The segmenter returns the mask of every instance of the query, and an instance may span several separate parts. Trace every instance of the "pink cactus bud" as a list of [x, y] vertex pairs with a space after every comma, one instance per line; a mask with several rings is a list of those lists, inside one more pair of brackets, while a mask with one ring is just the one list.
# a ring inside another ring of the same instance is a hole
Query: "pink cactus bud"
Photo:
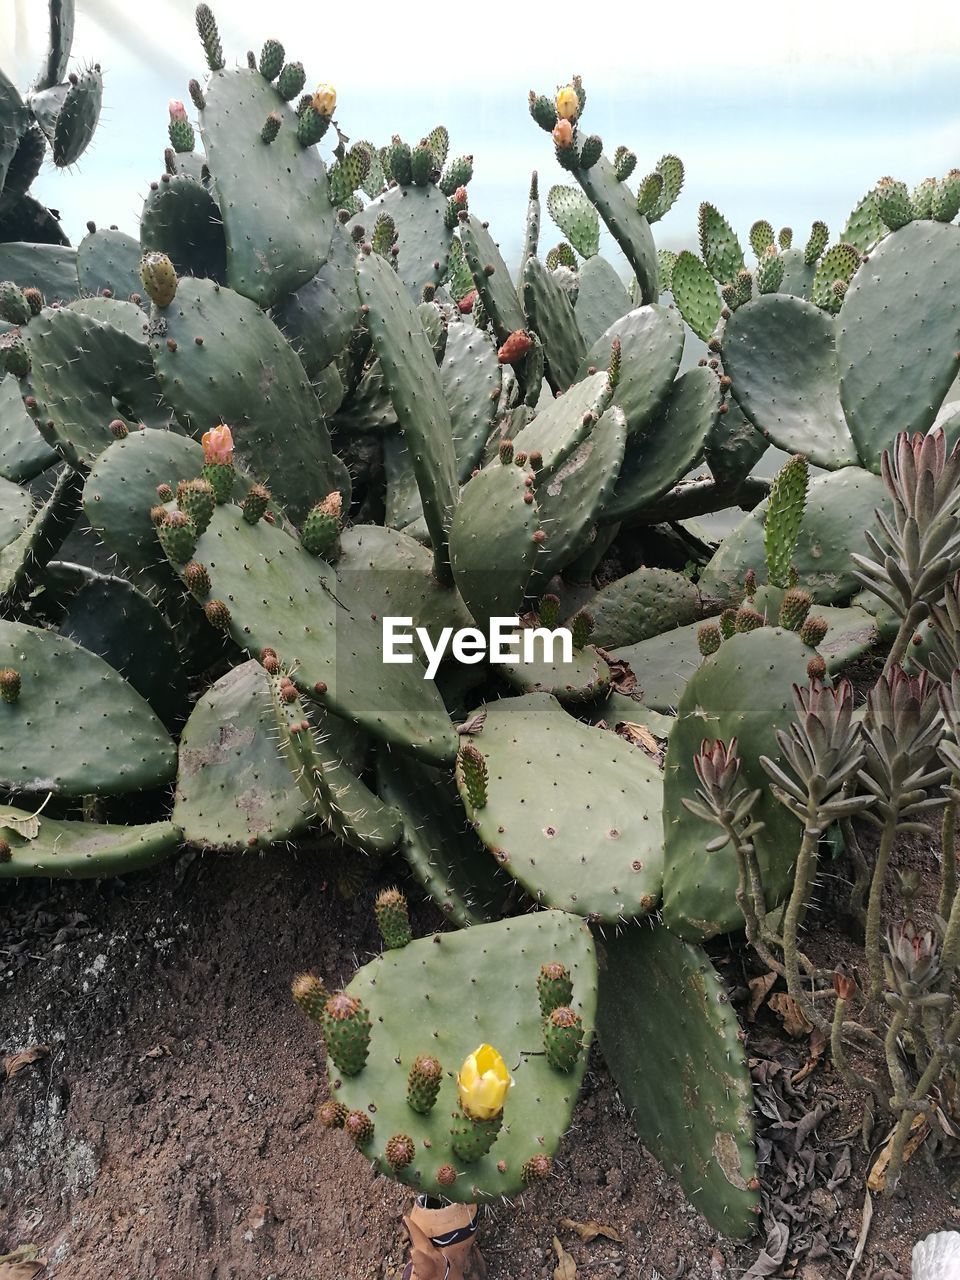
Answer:
[[468, 195], [466, 187], [461, 185], [456, 190], [453, 197], [455, 204], [463, 206], [467, 204]]
[[183, 102], [179, 100], [170, 100], [168, 106], [170, 118], [171, 121], [187, 121], [187, 113]]

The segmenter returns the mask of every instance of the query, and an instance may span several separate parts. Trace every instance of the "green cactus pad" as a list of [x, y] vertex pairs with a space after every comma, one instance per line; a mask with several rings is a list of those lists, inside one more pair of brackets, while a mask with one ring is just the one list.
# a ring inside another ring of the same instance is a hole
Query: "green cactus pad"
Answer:
[[[384, 1154], [391, 1135], [404, 1132], [414, 1138], [414, 1161], [394, 1174], [418, 1191], [461, 1202], [517, 1193], [523, 1189], [522, 1167], [532, 1154], [552, 1154], [569, 1124], [588, 1056], [585, 1051], [570, 1074], [553, 1071], [542, 1056], [537, 977], [541, 964], [560, 960], [572, 973], [575, 1007], [584, 1022], [586, 1044], [591, 1041], [595, 1016], [596, 962], [588, 928], [564, 912], [543, 912], [414, 941], [399, 951], [389, 951], [360, 970], [346, 989], [369, 1009], [373, 1025], [369, 1059], [359, 1075], [342, 1078], [335, 1097], [349, 1109], [376, 1108], [374, 1136], [363, 1152], [385, 1172], [390, 1171]], [[456, 1075], [463, 1061], [482, 1043], [492, 1044], [503, 1056], [514, 1081], [504, 1107], [503, 1126], [488, 1155], [467, 1165], [452, 1153], [451, 1132], [458, 1109]], [[427, 1053], [438, 1058], [445, 1070], [437, 1101], [427, 1115], [419, 1115], [406, 1101], [408, 1073], [417, 1055]], [[451, 1185], [437, 1183], [436, 1171], [449, 1163], [459, 1174]], [[450, 974], [470, 974], [469, 1000]], [[340, 1078], [331, 1063], [330, 1078]]]
[[[75, 83], [70, 82], [57, 110], [52, 130], [48, 132], [53, 162], [58, 167], [68, 167], [78, 160], [92, 140], [100, 115], [103, 91], [103, 79], [98, 66], [82, 71]], [[44, 123], [36, 106], [37, 94], [31, 106], [42, 128]], [[60, 86], [47, 92], [56, 94]]]
[[[25, 394], [33, 395], [39, 403], [32, 413], [45, 439], [73, 466], [86, 470], [113, 441], [107, 424], [119, 416], [117, 404], [125, 405], [130, 414], [154, 410], [156, 398], [149, 355], [144, 345], [119, 328], [69, 308], [44, 310], [22, 332], [32, 363], [30, 375], [21, 384]], [[82, 360], [77, 358], [78, 350], [84, 353]]]
[[549, 214], [564, 236], [584, 259], [589, 259], [599, 254], [599, 217], [596, 210], [585, 195], [575, 187], [556, 185], [549, 190], [547, 197], [547, 206]]
[[612, 266], [598, 254], [582, 264], [578, 273], [578, 290], [575, 311], [576, 321], [586, 345], [590, 347], [618, 320], [634, 308], [629, 293]]
[[446, 275], [453, 235], [445, 222], [447, 201], [434, 185], [422, 186], [400, 186], [389, 189], [352, 218], [346, 228], [348, 232], [357, 226], [363, 226], [368, 242], [372, 236], [375, 221], [381, 213], [389, 214], [395, 224], [398, 275], [413, 300], [419, 303], [425, 285], [439, 285]]
[[[227, 254], [227, 280], [231, 287], [260, 306], [270, 306], [311, 279], [328, 258], [336, 214], [330, 202], [325, 168], [314, 147], [303, 147], [297, 137], [295, 112], [283, 103], [277, 90], [254, 70], [238, 68], [213, 73], [205, 91], [205, 107], [200, 113], [201, 131], [209, 165], [214, 177], [224, 228]], [[266, 116], [277, 111], [283, 121], [276, 139], [268, 145], [259, 136]]]
[[636, 200], [629, 188], [617, 178], [615, 168], [604, 154], [590, 169], [579, 168], [574, 172], [577, 180], [627, 259], [636, 276], [642, 303], [654, 303], [659, 295], [657, 251], [648, 221], [637, 209]]
[[718, 415], [721, 394], [718, 377], [709, 367], [699, 366], [687, 371], [673, 384], [658, 416], [639, 433], [630, 436], [613, 497], [607, 502], [601, 517], [603, 523], [619, 521], [642, 510], [664, 494], [685, 475], [701, 454]]
[[496, 350], [490, 338], [468, 323], [450, 324], [440, 376], [449, 411], [459, 482], [465, 483], [478, 463], [495, 418], [502, 385], [502, 368], [497, 359]]
[[79, 284], [84, 293], [98, 295], [108, 289], [114, 298], [125, 300], [135, 293], [141, 294], [143, 290], [140, 275], [141, 248], [137, 241], [120, 231], [109, 229], [90, 232], [80, 243], [77, 253], [77, 265]]
[[837, 322], [837, 359], [840, 381], [840, 398], [863, 466], [879, 472], [881, 450], [890, 447], [897, 431], [924, 432], [932, 425], [957, 373], [958, 334], [960, 330], [960, 227], [922, 221], [910, 224], [885, 238], [853, 278]]
[[[237, 643], [258, 652], [267, 646], [275, 649], [286, 667], [294, 667], [293, 680], [307, 696], [316, 696], [335, 713], [362, 726], [375, 736], [409, 750], [427, 760], [441, 763], [451, 760], [456, 748], [455, 736], [440, 699], [419, 665], [384, 664], [379, 624], [337, 602], [334, 572], [303, 550], [291, 537], [264, 521], [249, 526], [239, 507], [230, 504], [216, 508], [208, 530], [199, 538], [193, 557], [208, 567], [213, 597], [227, 602], [231, 615], [230, 630]], [[317, 682], [325, 686], [325, 692], [317, 694]]]
[[721, 302], [714, 279], [700, 258], [685, 249], [677, 257], [671, 277], [671, 289], [675, 303], [683, 318], [697, 336], [706, 342], [714, 331], [721, 317]]
[[540, 524], [546, 536], [536, 565], [538, 574], [545, 578], [559, 571], [574, 560], [590, 543], [595, 523], [612, 497], [623, 460], [627, 439], [627, 427], [624, 413], [618, 406], [611, 406], [593, 428], [585, 440], [545, 482], [536, 485], [536, 500], [540, 515]]
[[[293, 520], [303, 518], [317, 499], [338, 488], [349, 503], [349, 476], [343, 464], [334, 456], [318, 403], [300, 359], [270, 319], [252, 301], [207, 279], [182, 279], [175, 300], [163, 313], [162, 328], [153, 332], [152, 347], [157, 380], [164, 397], [185, 427], [198, 436], [224, 421], [231, 427], [238, 457], [256, 477], [266, 483]], [[283, 423], [282, 436], [277, 435], [277, 423]]]
[[606, 941], [600, 979], [598, 1031], [602, 1051], [642, 1142], [680, 1182], [689, 1198], [716, 1230], [729, 1237], [744, 1238], [755, 1233], [759, 1203], [750, 1075], [736, 1015], [723, 984], [702, 948], [678, 940], [662, 929], [632, 928]]
[[841, 242], [852, 245], [860, 254], [865, 254], [881, 239], [887, 234], [887, 229], [879, 214], [875, 190], [871, 189], [861, 199], [851, 212], [840, 237]]
[[7, 597], [11, 599], [27, 595], [41, 574], [45, 565], [57, 551], [76, 522], [83, 484], [82, 476], [65, 465], [61, 470], [46, 502], [35, 511], [28, 523], [16, 537], [4, 546], [0, 539], [0, 599]]
[[[815, 272], [811, 289], [811, 298], [816, 305], [833, 314], [839, 311], [842, 292], [860, 264], [862, 255], [852, 246], [841, 242], [830, 247], [818, 264]], [[841, 288], [841, 293], [836, 292], [838, 283]]]
[[565, 706], [590, 702], [602, 695], [609, 685], [611, 677], [610, 667], [593, 646], [585, 645], [581, 649], [573, 648], [571, 661], [548, 661], [539, 654], [534, 660], [503, 664], [496, 669], [513, 687], [524, 693], [540, 693], [552, 695]]
[[694, 798], [698, 786], [693, 761], [702, 741], [737, 737], [742, 762], [741, 785], [762, 790], [752, 817], [766, 825], [754, 838], [769, 908], [776, 906], [791, 888], [793, 861], [799, 844], [800, 826], [768, 789], [759, 756], [779, 757], [776, 729], [786, 729], [794, 716], [791, 685], [807, 683], [806, 669], [811, 653], [795, 634], [775, 627], [765, 627], [725, 640], [718, 652], [705, 660], [685, 686], [678, 708], [676, 726], [670, 737], [664, 773], [665, 848], [663, 920], [669, 929], [688, 939], [699, 940], [742, 927], [743, 919], [735, 899], [737, 880], [736, 861], [730, 848], [707, 854], [705, 847], [716, 835], [716, 828], [688, 811], [681, 802], [684, 797]]
[[744, 270], [745, 265], [743, 252], [736, 234], [724, 216], [712, 204], [704, 203], [700, 205], [698, 226], [701, 256], [707, 267], [718, 283], [723, 284], [734, 282], [739, 272]]
[[554, 393], [566, 391], [575, 378], [586, 349], [567, 293], [544, 268], [537, 258], [531, 256], [525, 264], [521, 284], [522, 301], [529, 327], [535, 330], [544, 347], [546, 378]]
[[465, 259], [486, 314], [490, 320], [498, 343], [503, 343], [510, 334], [525, 327], [526, 321], [508, 269], [498, 248], [485, 225], [471, 214], [468, 219], [459, 225], [459, 236]]
[[803, 453], [813, 464], [831, 470], [857, 463], [857, 452], [840, 401], [837, 355], [834, 344], [835, 324], [830, 316], [801, 298], [777, 294], [763, 296], [735, 311], [727, 322], [723, 338], [724, 368], [733, 381], [732, 392], [746, 416], [766, 438], [786, 452]]
[[516, 894], [515, 881], [503, 872], [466, 823], [462, 806], [448, 775], [398, 753], [379, 752], [377, 759], [377, 788], [381, 796], [400, 813], [403, 829], [401, 848], [414, 876], [443, 912], [445, 918], [462, 929], [502, 918]]
[[77, 270], [77, 249], [55, 244], [1, 243], [0, 248], [0, 278], [13, 281], [21, 288], [35, 287], [40, 289], [47, 304], [72, 301], [80, 294]]
[[[793, 559], [800, 583], [822, 604], [845, 603], [859, 588], [849, 553], [864, 548], [863, 531], [872, 526], [874, 509], [889, 506], [880, 478], [858, 467], [849, 467], [828, 475], [817, 476], [810, 482], [802, 524]], [[767, 506], [765, 499], [732, 530], [701, 575], [700, 588], [705, 595], [727, 598], [741, 590], [746, 570], [754, 569], [758, 582], [765, 583], [764, 528]]]
[[496, 460], [469, 481], [463, 490], [450, 527], [450, 560], [454, 579], [465, 604], [476, 621], [483, 627], [492, 616], [508, 617], [517, 615], [538, 554], [538, 544], [533, 537], [539, 526], [538, 510], [523, 469], [512, 464], [504, 465]]
[[34, 514], [34, 502], [29, 491], [7, 480], [0, 479], [0, 548], [4, 548], [19, 538], [28, 527]]
[[473, 813], [461, 787], [461, 796], [478, 834], [506, 871], [515, 877], [535, 900], [602, 921], [621, 921], [651, 912], [659, 900], [662, 878], [662, 780], [657, 766], [643, 753], [612, 732], [586, 726], [565, 713], [555, 699], [542, 693], [488, 703], [482, 731], [471, 740], [485, 758], [489, 777], [487, 805]]
[[78, 879], [107, 877], [125, 874], [148, 867], [176, 853], [182, 841], [182, 834], [172, 822], [159, 822], [143, 825], [108, 825], [75, 821], [57, 821], [40, 814], [37, 838], [28, 839], [13, 828], [3, 824], [5, 814], [24, 822], [33, 815], [26, 811], [0, 806], [0, 836], [11, 846], [12, 858], [7, 861], [0, 861], [0, 879], [39, 877]]
[[249, 661], [228, 672], [200, 697], [184, 729], [180, 746], [173, 820], [189, 842], [209, 849], [241, 851], [249, 847], [263, 847], [304, 831], [311, 816], [288, 763], [277, 748], [278, 726], [269, 689], [269, 677], [257, 661]]
[[595, 644], [608, 649], [634, 644], [672, 628], [693, 622], [702, 616], [703, 608], [698, 588], [684, 575], [664, 569], [642, 567], [622, 577], [596, 593], [590, 600], [588, 606], [595, 623], [592, 639]]
[[226, 284], [226, 246], [219, 206], [206, 185], [188, 174], [167, 175], [152, 187], [145, 200], [140, 220], [140, 245], [143, 253], [162, 252], [171, 258], [178, 276], [207, 277]]
[[631, 311], [612, 324], [588, 351], [581, 364], [578, 376], [584, 378], [589, 368], [605, 369], [609, 366], [612, 341], [618, 338], [621, 344], [621, 370], [612, 403], [623, 409], [631, 435], [642, 432], [664, 405], [669, 395], [682, 355], [684, 339], [681, 320], [675, 311], [655, 303]]
[[21, 673], [22, 687], [17, 703], [0, 705], [0, 787], [12, 791], [53, 792], [71, 796], [99, 792], [111, 794], [150, 789], [171, 780], [176, 766], [176, 749], [166, 730], [143, 699], [108, 664], [64, 637], [18, 623], [0, 621], [0, 668], [13, 668]]
[[791, 249], [781, 253], [780, 257], [784, 268], [784, 274], [778, 290], [780, 294], [789, 294], [809, 300], [811, 297], [813, 281], [816, 269], [816, 262], [806, 263], [804, 251], [799, 249]]
[[610, 348], [608, 344], [604, 359], [597, 364], [597, 372], [578, 381], [564, 394], [547, 403], [514, 439], [515, 453], [541, 453], [543, 462], [542, 471], [538, 473], [538, 483], [543, 483], [559, 469], [587, 437], [610, 404], [611, 392], [607, 370], [610, 360]]
[[362, 304], [368, 308], [367, 319], [373, 343], [379, 357], [416, 478], [438, 568], [441, 573], [447, 561], [446, 542], [452, 511], [457, 499], [457, 467], [450, 419], [436, 362], [413, 303], [389, 263], [377, 253], [361, 254], [356, 261], [357, 287]]
[[275, 320], [299, 352], [307, 373], [314, 379], [343, 351], [359, 318], [359, 305], [356, 294], [354, 274], [354, 248], [345, 232], [338, 226], [334, 232], [328, 260], [313, 278], [284, 300], [275, 313]]
[[58, 460], [59, 456], [44, 440], [24, 406], [18, 380], [11, 374], [0, 380], [0, 478], [18, 484], [27, 482]]
[[636, 643], [617, 647], [612, 653], [613, 659], [627, 663], [638, 679], [638, 696], [644, 704], [656, 712], [671, 714], [675, 712], [686, 684], [698, 668], [701, 660], [697, 637], [701, 622], [674, 627]]

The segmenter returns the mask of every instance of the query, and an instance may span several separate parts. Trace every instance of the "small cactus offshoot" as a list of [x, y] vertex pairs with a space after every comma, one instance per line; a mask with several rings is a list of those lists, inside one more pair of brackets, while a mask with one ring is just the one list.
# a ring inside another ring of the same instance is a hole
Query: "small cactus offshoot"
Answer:
[[398, 949], [407, 945], [412, 940], [412, 934], [406, 897], [398, 890], [391, 887], [380, 892], [375, 903], [375, 912], [378, 925], [385, 946], [389, 949]]

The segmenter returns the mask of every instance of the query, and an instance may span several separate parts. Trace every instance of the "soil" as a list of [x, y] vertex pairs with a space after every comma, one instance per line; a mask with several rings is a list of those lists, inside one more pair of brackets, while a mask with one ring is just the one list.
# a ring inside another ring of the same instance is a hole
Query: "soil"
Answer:
[[[0, 1050], [9, 1055], [40, 1044], [49, 1050], [0, 1085], [0, 1253], [33, 1244], [46, 1264], [41, 1276], [74, 1280], [368, 1280], [399, 1275], [404, 1258], [405, 1189], [376, 1174], [340, 1133], [323, 1131], [314, 1116], [325, 1089], [322, 1042], [288, 997], [291, 975], [307, 967], [342, 985], [378, 948], [371, 897], [400, 867], [380, 871], [347, 900], [339, 894], [336, 855], [319, 846], [238, 858], [187, 853], [160, 868], [106, 883], [25, 882], [5, 889], [0, 925]], [[556, 1176], [516, 1202], [485, 1209], [480, 1234], [491, 1280], [536, 1280], [554, 1275], [556, 1235], [585, 1279], [718, 1280], [767, 1275], [819, 1280], [846, 1274], [860, 1228], [868, 1155], [859, 1139], [863, 1100], [844, 1093], [825, 1056], [802, 1084], [791, 1082], [809, 1054], [806, 1040], [788, 1040], [775, 1016], [763, 1008], [749, 1027], [748, 1047], [756, 1073], [765, 1212], [755, 1241], [740, 1246], [717, 1235], [687, 1203], [678, 1186], [638, 1144], [601, 1059], [594, 1053], [572, 1130], [556, 1160]], [[951, 1185], [958, 1172], [949, 1161], [931, 1171], [920, 1148], [894, 1198], [875, 1197], [872, 1228], [857, 1280], [907, 1277], [911, 1244], [928, 1231], [960, 1225]], [[741, 954], [720, 946], [715, 957], [741, 1006], [749, 994]], [[608, 1225], [620, 1239], [583, 1242], [564, 1219]], [[414, 901], [415, 933], [443, 927], [429, 903]], [[820, 943], [833, 958], [843, 944], [828, 937]]]

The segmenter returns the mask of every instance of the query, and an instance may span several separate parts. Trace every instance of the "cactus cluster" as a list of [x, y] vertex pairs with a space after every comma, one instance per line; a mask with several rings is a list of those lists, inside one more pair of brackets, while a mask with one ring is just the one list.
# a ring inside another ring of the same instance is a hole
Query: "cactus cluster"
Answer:
[[[570, 181], [550, 187], [545, 204], [565, 240], [542, 252], [539, 178], [529, 185], [520, 271], [511, 275], [488, 224], [469, 207], [473, 157], [451, 155], [447, 131], [348, 145], [331, 83], [309, 90], [306, 69], [273, 39], [241, 66], [228, 63], [210, 7], [198, 5], [197, 24], [209, 77], [170, 105], [169, 150], [144, 202], [139, 239], [93, 228], [77, 249], [0, 221], [0, 474], [0, 798], [27, 806], [0, 813], [0, 875], [114, 875], [191, 845], [240, 853], [322, 828], [370, 860], [397, 850], [458, 932], [415, 941], [402, 892], [384, 890], [375, 907], [386, 950], [339, 992], [301, 975], [293, 995], [324, 1036], [336, 1093], [320, 1110], [324, 1127], [343, 1130], [381, 1170], [449, 1200], [514, 1193], [545, 1175], [572, 1111], [594, 1029], [641, 1133], [715, 1225], [741, 1237], [753, 1229], [758, 1202], [744, 1046], [703, 940], [739, 927], [791, 977], [795, 946], [767, 925], [812, 859], [784, 761], [798, 758], [791, 686], [810, 686], [801, 714], [816, 718], [833, 675], [887, 635], [893, 671], [910, 651], [948, 685], [958, 661], [960, 538], [955, 527], [957, 270], [956, 173], [910, 194], [886, 179], [856, 209], [836, 246], [818, 222], [803, 250], [763, 220], [750, 229], [751, 269], [734, 229], [711, 203], [700, 208], [698, 252], [658, 253], [652, 231], [681, 194], [683, 163], [666, 154], [631, 187], [637, 156], [583, 131], [587, 94], [577, 76], [529, 104]], [[52, 46], [43, 82], [24, 103], [0, 80], [2, 216], [29, 199], [15, 182], [45, 126], [59, 164], [90, 131], [96, 77], [59, 88], [69, 50], [70, 4], [51, 0]], [[895, 830], [960, 762], [932, 765], [936, 698], [910, 686], [922, 728], [906, 748], [925, 796], [891, 797], [907, 696], [892, 675], [864, 720], [866, 784]], [[890, 995], [928, 994], [934, 967], [923, 929], [893, 938]], [[503, 616], [518, 618], [517, 651], [498, 660], [439, 641], [481, 635]], [[63, 544], [82, 513], [81, 559], [99, 541], [118, 562], [111, 574], [70, 562]], [[384, 618], [411, 621], [409, 650], [387, 663]], [[791, 453], [773, 482], [753, 470], [771, 443]], [[629, 283], [599, 253], [601, 223], [627, 259]], [[614, 925], [599, 986], [591, 929]], [[947, 959], [960, 923], [946, 886]], [[696, 522], [733, 512], [721, 541]], [[872, 915], [868, 932], [875, 980], [880, 935]], [[137, 792], [145, 822], [123, 826]]]

